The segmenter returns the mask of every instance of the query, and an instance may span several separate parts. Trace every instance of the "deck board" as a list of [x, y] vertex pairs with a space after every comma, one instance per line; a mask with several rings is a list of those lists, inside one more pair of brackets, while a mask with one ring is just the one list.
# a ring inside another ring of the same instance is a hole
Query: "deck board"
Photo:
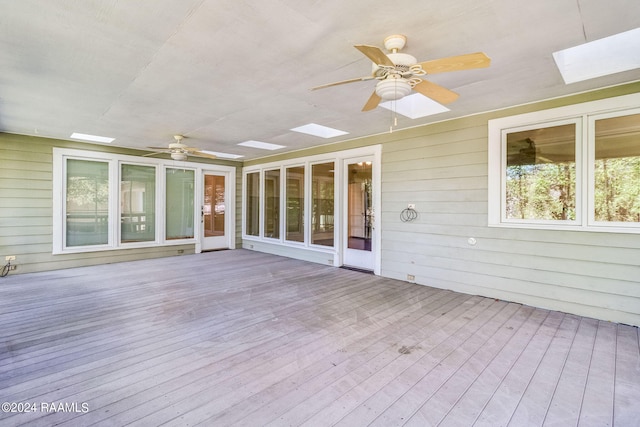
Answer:
[[[543, 425], [633, 425], [640, 417], [640, 350], [638, 328], [427, 287], [251, 251], [235, 250], [5, 277], [0, 280], [0, 401], [36, 403], [35, 413], [0, 413], [1, 426], [170, 425], [308, 426]], [[74, 410], [43, 412], [40, 403], [61, 403]]]

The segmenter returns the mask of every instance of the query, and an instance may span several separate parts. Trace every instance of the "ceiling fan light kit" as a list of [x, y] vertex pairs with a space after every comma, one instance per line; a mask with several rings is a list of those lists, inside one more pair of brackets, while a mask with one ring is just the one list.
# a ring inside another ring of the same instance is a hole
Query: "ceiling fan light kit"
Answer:
[[413, 88], [407, 79], [400, 77], [395, 77], [379, 81], [376, 85], [375, 91], [378, 96], [384, 101], [397, 100], [402, 98], [410, 93]]
[[179, 161], [183, 161], [187, 160], [188, 157], [186, 153], [180, 152], [172, 152], [171, 154], [171, 158], [174, 160]]

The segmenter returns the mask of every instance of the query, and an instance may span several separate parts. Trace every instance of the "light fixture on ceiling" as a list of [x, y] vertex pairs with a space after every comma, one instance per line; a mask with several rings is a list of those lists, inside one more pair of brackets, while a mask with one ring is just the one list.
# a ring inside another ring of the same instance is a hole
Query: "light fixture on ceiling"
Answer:
[[385, 79], [380, 81], [376, 84], [375, 93], [382, 101], [391, 102], [391, 107], [392, 121], [389, 129], [389, 133], [392, 133], [394, 126], [397, 126], [396, 101], [402, 99], [409, 94], [415, 85], [415, 81], [410, 80], [403, 78], [400, 74], [392, 73]]
[[408, 80], [400, 76], [395, 76], [391, 75], [387, 79], [379, 81], [376, 85], [375, 91], [378, 96], [384, 101], [398, 100], [408, 95], [412, 91], [412, 86]]
[[180, 161], [186, 161], [188, 157], [188, 156], [186, 153], [182, 152], [174, 152], [170, 153], [170, 155], [173, 160]]

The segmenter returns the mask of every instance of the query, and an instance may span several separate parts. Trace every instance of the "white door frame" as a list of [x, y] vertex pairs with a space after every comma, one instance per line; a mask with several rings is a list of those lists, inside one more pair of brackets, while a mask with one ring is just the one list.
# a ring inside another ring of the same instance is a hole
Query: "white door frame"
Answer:
[[[230, 248], [228, 249], [235, 249], [235, 225], [235, 191], [236, 187], [235, 182], [235, 168], [224, 166], [217, 166], [213, 165], [209, 168], [204, 168], [200, 169], [199, 178], [197, 184], [197, 217], [198, 231], [195, 252], [199, 253], [205, 250]], [[205, 241], [202, 212], [204, 204], [204, 185], [205, 175], [225, 176], [225, 228], [224, 243], [218, 247], [209, 247]]]
[[[339, 183], [341, 196], [340, 199], [340, 216], [341, 220], [339, 232], [339, 236], [341, 260], [341, 265], [349, 265], [349, 266], [372, 270], [376, 275], [380, 275], [381, 253], [381, 219], [381, 151], [380, 146], [375, 146], [367, 150], [363, 150], [357, 153], [351, 152], [349, 156], [342, 157], [340, 166], [341, 176]], [[363, 252], [348, 248], [348, 177], [347, 175], [348, 165], [361, 160], [372, 162], [372, 177], [373, 217], [371, 246], [371, 254], [362, 254], [370, 257], [370, 260], [359, 260], [357, 252]]]

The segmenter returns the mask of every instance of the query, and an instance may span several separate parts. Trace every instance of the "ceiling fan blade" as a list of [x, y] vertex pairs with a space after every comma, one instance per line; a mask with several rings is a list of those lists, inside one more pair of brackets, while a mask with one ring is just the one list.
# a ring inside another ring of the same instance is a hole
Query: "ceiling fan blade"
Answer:
[[185, 147], [181, 148], [185, 151], [190, 152], [188, 153], [199, 152], [200, 150], [200, 149], [192, 147], [185, 146]]
[[199, 151], [195, 150], [197, 151], [190, 151], [189, 154], [194, 156], [212, 159], [217, 159], [217, 156], [206, 153]]
[[364, 45], [355, 45], [354, 47], [360, 51], [365, 55], [373, 62], [378, 65], [384, 65], [394, 67], [394, 64], [380, 48], [374, 46]]
[[414, 86], [414, 90], [431, 99], [442, 104], [447, 104], [452, 102], [456, 100], [459, 96], [458, 94], [448, 89], [427, 80], [423, 80]]
[[491, 59], [481, 52], [456, 56], [455, 56], [422, 62], [418, 64], [429, 74], [479, 68], [484, 68], [490, 66]]
[[362, 110], [364, 112], [372, 110], [376, 108], [380, 102], [381, 101], [381, 97], [374, 91], [364, 106]]
[[168, 147], [164, 146], [166, 147], [155, 147], [149, 146], [145, 148], [155, 150], [167, 151], [168, 149]]
[[141, 156], [143, 157], [147, 157], [161, 154], [168, 153], [168, 151], [159, 151], [161, 152], [148, 153]]
[[364, 81], [370, 80], [376, 78], [373, 76], [366, 76], [364, 77], [354, 78], [346, 80], [330, 83], [314, 87], [309, 90], [314, 90], [321, 89], [329, 87], [334, 86], [351, 83], [353, 82]]

